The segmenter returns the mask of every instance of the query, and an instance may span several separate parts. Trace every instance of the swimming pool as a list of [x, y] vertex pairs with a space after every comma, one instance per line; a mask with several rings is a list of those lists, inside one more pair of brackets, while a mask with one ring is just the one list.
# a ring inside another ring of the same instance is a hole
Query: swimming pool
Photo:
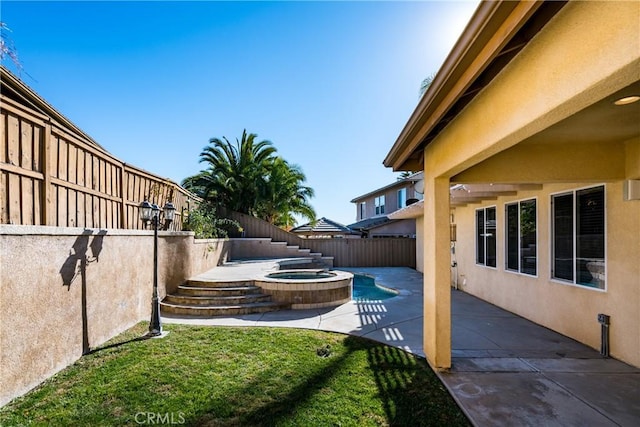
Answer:
[[398, 296], [397, 292], [384, 288], [376, 284], [374, 278], [363, 274], [354, 274], [353, 281], [353, 290], [352, 299], [355, 301], [373, 301], [384, 300]]

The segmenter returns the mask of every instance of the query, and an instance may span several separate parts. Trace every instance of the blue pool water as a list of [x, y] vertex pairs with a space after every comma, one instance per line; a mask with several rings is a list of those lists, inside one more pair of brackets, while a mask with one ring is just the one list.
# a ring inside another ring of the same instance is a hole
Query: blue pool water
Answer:
[[395, 297], [397, 293], [385, 289], [376, 285], [374, 278], [360, 274], [354, 274], [353, 283], [353, 300], [358, 301], [364, 301], [383, 300]]

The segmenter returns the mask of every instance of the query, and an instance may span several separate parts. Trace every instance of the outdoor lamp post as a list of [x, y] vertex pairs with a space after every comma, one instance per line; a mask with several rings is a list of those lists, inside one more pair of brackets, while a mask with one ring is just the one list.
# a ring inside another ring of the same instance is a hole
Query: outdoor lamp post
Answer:
[[[148, 336], [158, 336], [162, 335], [162, 328], [160, 318], [160, 302], [158, 296], [158, 230], [160, 222], [160, 209], [156, 204], [152, 204], [145, 200], [139, 205], [140, 213], [140, 218], [146, 224], [153, 223], [154, 231], [154, 259], [153, 282], [152, 309], [151, 317]], [[173, 220], [176, 209], [171, 202], [167, 202], [163, 208], [165, 227], [168, 227]]]

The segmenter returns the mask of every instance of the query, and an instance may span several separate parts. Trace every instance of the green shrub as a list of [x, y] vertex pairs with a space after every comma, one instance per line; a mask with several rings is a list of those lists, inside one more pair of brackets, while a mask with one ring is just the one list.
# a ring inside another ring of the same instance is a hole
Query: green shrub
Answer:
[[234, 220], [226, 218], [219, 218], [216, 213], [216, 209], [209, 204], [204, 203], [197, 208], [189, 211], [187, 220], [183, 226], [183, 231], [194, 231], [196, 239], [219, 238], [223, 238], [228, 237], [230, 232], [237, 232], [241, 231], [240, 224]]

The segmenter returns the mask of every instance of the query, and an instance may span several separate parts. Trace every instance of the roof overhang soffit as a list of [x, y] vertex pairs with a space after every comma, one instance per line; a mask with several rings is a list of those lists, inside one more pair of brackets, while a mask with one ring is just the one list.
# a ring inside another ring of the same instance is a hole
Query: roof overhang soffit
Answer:
[[[423, 149], [462, 109], [526, 44], [559, 9], [563, 6], [565, 2], [521, 2], [502, 1], [498, 2], [482, 2], [461, 36], [403, 129], [384, 161], [384, 165], [395, 170], [421, 170], [423, 165]], [[538, 12], [538, 20], [530, 19]]]

